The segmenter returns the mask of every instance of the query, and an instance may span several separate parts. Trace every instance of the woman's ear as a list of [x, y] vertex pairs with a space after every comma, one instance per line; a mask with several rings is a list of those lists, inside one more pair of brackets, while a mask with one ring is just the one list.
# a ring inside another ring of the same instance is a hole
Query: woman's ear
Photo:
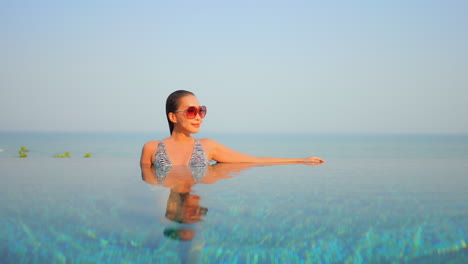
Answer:
[[174, 113], [173, 112], [169, 112], [168, 115], [169, 120], [173, 123], [177, 123], [177, 120]]

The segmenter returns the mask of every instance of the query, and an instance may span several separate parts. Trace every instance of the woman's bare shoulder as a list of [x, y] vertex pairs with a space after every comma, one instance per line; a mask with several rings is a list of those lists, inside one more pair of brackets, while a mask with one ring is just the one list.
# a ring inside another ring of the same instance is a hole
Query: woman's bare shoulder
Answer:
[[152, 140], [154, 141], [149, 141], [145, 143], [143, 147], [144, 149], [149, 148], [153, 148], [158, 146], [156, 145], [158, 145], [160, 141], [158, 140]]
[[199, 141], [203, 144], [216, 144], [219, 142], [216, 142], [216, 140], [209, 138], [200, 138]]
[[149, 141], [145, 143], [142, 149], [142, 152], [145, 153], [150, 153], [151, 155], [155, 153], [157, 148], [160, 141], [161, 140], [152, 140], [154, 141]]
[[156, 152], [157, 147], [160, 141], [154, 140], [156, 141], [149, 141], [145, 143], [142, 149], [142, 152], [140, 162], [143, 165], [148, 165], [148, 166], [152, 164], [154, 156]]
[[215, 146], [219, 144], [218, 142], [210, 138], [202, 138], [204, 139], [199, 139], [200, 143], [205, 146], [210, 147]]

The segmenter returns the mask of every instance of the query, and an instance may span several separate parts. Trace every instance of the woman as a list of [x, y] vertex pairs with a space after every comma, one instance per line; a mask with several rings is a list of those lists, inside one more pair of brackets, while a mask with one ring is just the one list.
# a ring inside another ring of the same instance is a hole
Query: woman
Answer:
[[151, 141], [146, 143], [143, 148], [141, 158], [141, 165], [153, 165], [156, 167], [170, 167], [174, 165], [207, 166], [210, 161], [238, 163], [242, 162], [255, 163], [309, 163], [320, 164], [326, 162], [322, 159], [317, 157], [297, 158], [258, 157], [238, 152], [227, 147], [212, 139], [196, 139], [190, 135], [199, 132], [202, 123], [207, 111], [206, 106], [200, 106], [199, 102], [195, 95], [191, 92], [183, 90], [178, 90], [169, 95], [166, 102], [166, 115], [170, 130], [171, 136], [165, 139], [158, 141]]

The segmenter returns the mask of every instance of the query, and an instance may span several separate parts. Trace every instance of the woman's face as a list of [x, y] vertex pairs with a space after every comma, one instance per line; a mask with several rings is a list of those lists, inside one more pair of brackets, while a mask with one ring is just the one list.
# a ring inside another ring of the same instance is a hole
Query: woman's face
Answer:
[[[174, 124], [174, 131], [193, 134], [199, 132], [203, 120], [198, 113], [194, 119], [188, 119], [185, 112], [177, 112], [173, 114], [173, 119], [171, 120]], [[195, 96], [191, 95], [187, 95], [179, 99], [179, 106], [178, 111], [185, 111], [188, 107], [193, 106], [199, 107], [200, 105], [198, 100]]]

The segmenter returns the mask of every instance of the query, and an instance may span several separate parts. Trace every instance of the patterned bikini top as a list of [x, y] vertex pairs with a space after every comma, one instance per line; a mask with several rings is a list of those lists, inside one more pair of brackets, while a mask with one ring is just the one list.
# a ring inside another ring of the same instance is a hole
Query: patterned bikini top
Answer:
[[[188, 165], [192, 172], [192, 176], [196, 183], [200, 183], [205, 176], [209, 163], [204, 150], [201, 144], [198, 139], [195, 139], [195, 142], [191, 157]], [[168, 155], [164, 144], [162, 140], [161, 140], [158, 145], [153, 164], [153, 166], [155, 169], [158, 184], [162, 184], [167, 177], [173, 165]]]

